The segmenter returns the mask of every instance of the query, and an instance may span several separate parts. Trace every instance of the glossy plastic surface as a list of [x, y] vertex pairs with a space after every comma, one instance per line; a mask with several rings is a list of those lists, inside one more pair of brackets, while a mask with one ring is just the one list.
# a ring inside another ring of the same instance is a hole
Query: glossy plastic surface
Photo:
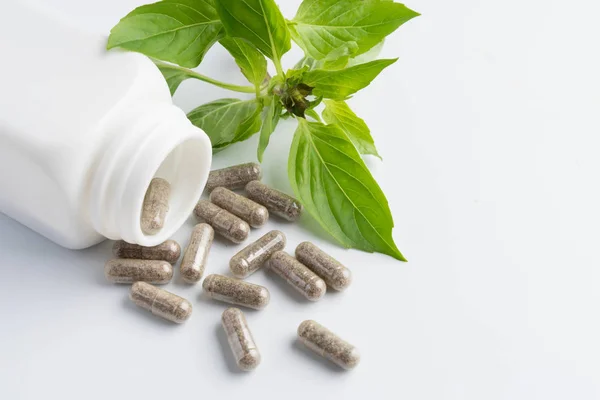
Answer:
[[203, 282], [203, 287], [210, 297], [216, 300], [260, 310], [266, 307], [270, 301], [270, 294], [267, 288], [263, 286], [257, 285], [240, 280], [221, 275], [213, 274], [205, 278]]
[[190, 237], [190, 241], [182, 259], [180, 269], [181, 275], [184, 280], [189, 283], [196, 283], [202, 278], [214, 237], [214, 230], [209, 224], [202, 223], [195, 226]]
[[232, 274], [236, 277], [242, 279], [247, 277], [255, 272], [262, 267], [265, 263], [276, 251], [283, 250], [286, 244], [286, 237], [284, 233], [277, 230], [273, 230], [246, 247], [232, 257], [229, 264]]
[[245, 317], [242, 311], [236, 308], [229, 308], [222, 313], [222, 325], [226, 333], [227, 339], [239, 368], [245, 371], [250, 371], [255, 369], [261, 362], [261, 356], [259, 352], [249, 328]]

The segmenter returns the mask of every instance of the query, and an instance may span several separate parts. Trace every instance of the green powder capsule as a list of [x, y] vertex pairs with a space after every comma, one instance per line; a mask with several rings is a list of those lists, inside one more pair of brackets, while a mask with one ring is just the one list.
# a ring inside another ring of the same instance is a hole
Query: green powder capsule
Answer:
[[333, 333], [323, 326], [312, 320], [306, 320], [299, 325], [298, 332], [298, 336], [301, 342], [305, 344], [310, 349], [319, 355], [328, 359], [344, 369], [349, 370], [357, 366], [360, 361], [360, 354], [356, 348]]
[[267, 288], [240, 280], [221, 275], [213, 274], [206, 277], [203, 282], [203, 287], [210, 297], [216, 300], [260, 310], [266, 307], [270, 300], [270, 294]]
[[289, 221], [296, 221], [302, 213], [303, 207], [299, 201], [292, 197], [284, 193], [270, 187], [258, 181], [252, 181], [247, 184], [245, 189], [250, 199], [266, 207], [270, 213], [274, 214]]
[[318, 275], [326, 282], [327, 286], [339, 291], [345, 290], [350, 284], [352, 280], [352, 275], [350, 270], [315, 245], [309, 242], [303, 242], [297, 246], [295, 253], [297, 260], [306, 266]]
[[253, 243], [243, 249], [232, 257], [229, 264], [232, 274], [237, 278], [243, 279], [252, 274], [262, 267], [265, 263], [276, 251], [283, 250], [286, 244], [286, 237], [284, 233], [274, 229], [263, 236]]
[[156, 287], [145, 282], [135, 282], [132, 286], [129, 297], [138, 306], [149, 311], [153, 314], [161, 317], [176, 323], [183, 323], [192, 315], [192, 304], [187, 300], [167, 291]]
[[157, 284], [165, 284], [171, 281], [173, 274], [173, 267], [169, 262], [160, 260], [117, 259], [112, 259], [105, 264], [105, 276], [108, 281], [112, 283], [118, 283], [131, 284], [138, 281], [142, 281]]
[[268, 210], [263, 206], [247, 198], [237, 194], [223, 187], [217, 187], [212, 192], [210, 196], [210, 201], [214, 204], [226, 210], [244, 220], [251, 226], [255, 228], [261, 227], [268, 221], [269, 215]]
[[250, 330], [245, 317], [242, 311], [236, 308], [229, 308], [222, 313], [222, 325], [224, 329], [231, 349], [234, 355], [236, 362], [240, 369], [247, 371], [254, 370], [260, 363], [261, 357]]
[[268, 261], [269, 268], [275, 272], [305, 297], [311, 301], [318, 301], [326, 292], [326, 283], [318, 276], [304, 265], [288, 254], [283, 251], [276, 251]]
[[184, 280], [189, 283], [197, 283], [202, 277], [204, 273], [206, 264], [213, 240], [214, 236], [214, 230], [209, 224], [202, 223], [195, 226], [192, 232], [189, 243], [181, 263], [180, 270], [181, 275]]
[[240, 243], [247, 239], [250, 231], [249, 225], [244, 221], [229, 212], [206, 200], [200, 200], [195, 208], [194, 212], [197, 217], [204, 220], [214, 228], [215, 232], [227, 239], [235, 243]]
[[218, 187], [223, 187], [232, 190], [244, 188], [247, 183], [254, 180], [260, 180], [262, 176], [262, 173], [260, 165], [255, 163], [246, 163], [222, 169], [211, 171], [206, 186], [206, 190], [210, 192]]
[[163, 260], [173, 264], [179, 259], [181, 252], [181, 247], [175, 240], [168, 240], [156, 246], [146, 247], [135, 244], [128, 243], [122, 240], [118, 240], [113, 246], [113, 253], [115, 257], [129, 259], [152, 260]]

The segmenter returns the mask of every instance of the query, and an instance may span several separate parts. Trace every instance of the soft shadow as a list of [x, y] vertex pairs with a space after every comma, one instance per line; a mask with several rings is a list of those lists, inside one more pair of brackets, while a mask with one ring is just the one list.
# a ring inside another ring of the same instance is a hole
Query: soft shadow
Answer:
[[322, 357], [317, 354], [304, 345], [300, 340], [296, 338], [291, 342], [291, 346], [294, 351], [302, 357], [309, 360], [314, 363], [320, 364], [324, 368], [332, 372], [332, 373], [341, 374], [348, 372], [324, 357]]
[[198, 284], [196, 283], [189, 283], [184, 280], [180, 272], [180, 269], [178, 264], [176, 269], [174, 265], [174, 269], [177, 271], [174, 271], [175, 278], [171, 282], [176, 286], [183, 288], [187, 288], [191, 286]]
[[[203, 222], [204, 221], [200, 221], [200, 219], [195, 216], [194, 212], [193, 211], [182, 226], [191, 228], [192, 229], [197, 225]], [[182, 255], [187, 245], [187, 243], [186, 243], [182, 245]]]
[[213, 246], [215, 245], [214, 244], [218, 244], [227, 248], [240, 246], [244, 246], [248, 243], [245, 242], [249, 242], [248, 239], [240, 244], [236, 244], [231, 242], [215, 232], [214, 238], [213, 240]]
[[324, 229], [318, 222], [316, 219], [311, 217], [305, 209], [302, 216], [298, 222], [299, 225], [310, 233], [312, 241], [318, 239], [318, 240], [327, 242], [334, 245], [339, 245]]
[[79, 251], [71, 251], [75, 262], [81, 265], [86, 265], [86, 268], [90, 269], [89, 273], [92, 275], [95, 282], [101, 285], [111, 285], [112, 283], [108, 282], [104, 273], [104, 267], [107, 261], [115, 257], [112, 255], [112, 246], [114, 242], [110, 241], [106, 241], [87, 249]]
[[227, 303], [219, 301], [212, 299], [203, 288], [200, 293], [197, 297], [197, 300], [201, 303], [203, 308], [208, 307], [206, 308], [211, 308], [216, 309], [222, 312], [226, 309], [234, 306]]
[[329, 286], [327, 286], [327, 290], [326, 295], [330, 297], [341, 297], [344, 295], [344, 291], [339, 291], [334, 289]]
[[247, 373], [240, 369], [235, 362], [233, 354], [228, 342], [225, 332], [220, 323], [215, 326], [215, 334], [220, 345], [221, 350], [223, 354], [223, 358], [228, 369], [232, 374], [240, 375], [244, 375]]
[[58, 245], [14, 220], [0, 214], [0, 253], [10, 252], [11, 256], [19, 254], [19, 261], [26, 265], [35, 265], [39, 267], [40, 278], [47, 279], [50, 271], [55, 268], [59, 268], [60, 272], [50, 277], [60, 279], [68, 270], [68, 276], [86, 282], [93, 282], [103, 285], [107, 284], [104, 274], [104, 265], [112, 256], [112, 249], [113, 242], [107, 241], [83, 250], [69, 250]]
[[167, 320], [161, 317], [157, 316], [133, 303], [129, 298], [129, 294], [127, 294], [122, 303], [124, 309], [126, 309], [130, 314], [137, 315], [139, 318], [147, 321], [155, 326], [161, 326], [166, 328], [164, 329], [172, 329], [179, 326], [184, 324], [178, 324]]

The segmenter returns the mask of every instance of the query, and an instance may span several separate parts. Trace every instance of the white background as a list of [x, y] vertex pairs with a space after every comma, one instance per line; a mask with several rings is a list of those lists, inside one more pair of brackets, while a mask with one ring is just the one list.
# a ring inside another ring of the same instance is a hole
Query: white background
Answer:
[[[189, 287], [176, 281], [165, 287], [193, 301], [194, 316], [182, 327], [164, 322], [128, 303], [128, 287], [107, 284], [103, 276], [103, 265], [111, 256], [111, 242], [80, 252], [64, 250], [4, 216], [0, 216], [0, 399], [197, 399], [246, 397], [260, 399], [466, 399], [471, 400], [600, 399], [599, 248], [600, 238], [599, 144], [600, 68], [598, 49], [600, 7], [594, 1], [523, 0], [414, 0], [408, 5], [424, 14], [398, 30], [386, 43], [382, 56], [401, 59], [349, 103], [370, 125], [383, 160], [366, 160], [389, 198], [396, 224], [394, 237], [410, 263], [401, 263], [382, 255], [343, 250], [330, 241], [308, 216], [295, 226], [273, 220], [267, 227], [252, 233], [253, 240], [275, 227], [288, 233], [290, 253], [301, 240], [313, 240], [351, 268], [356, 280], [347, 292], [329, 294], [317, 304], [307, 303], [281, 281], [262, 270], [249, 280], [270, 287], [273, 302], [263, 311], [246, 313], [263, 357], [263, 364], [253, 373], [238, 373], [219, 325], [224, 305], [204, 299], [199, 285]], [[316, 319], [359, 347], [364, 357], [359, 368], [346, 373], [308, 353], [294, 341], [298, 324], [307, 318]], [[141, 0], [47, 0], [43, 3], [89, 29], [104, 33]], [[282, 123], [266, 154], [265, 181], [289, 191], [284, 168], [294, 123]], [[175, 101], [187, 110], [209, 100], [236, 95], [198, 82], [185, 82]], [[220, 79], [240, 83], [244, 82], [232, 60], [217, 45], [199, 70]], [[215, 157], [214, 168], [255, 159], [255, 138]], [[239, 248], [218, 240], [213, 248], [207, 273], [227, 273], [228, 260]], [[291, 18], [300, 1], [279, 0], [285, 16]], [[185, 246], [193, 219], [174, 237]], [[283, 61], [291, 68], [300, 54], [296, 48]]]

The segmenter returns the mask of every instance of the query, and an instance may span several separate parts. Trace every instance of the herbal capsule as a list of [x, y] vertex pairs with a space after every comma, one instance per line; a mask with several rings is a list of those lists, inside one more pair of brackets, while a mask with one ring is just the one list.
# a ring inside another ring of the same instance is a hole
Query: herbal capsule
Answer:
[[255, 228], [263, 226], [268, 220], [269, 215], [268, 210], [264, 207], [247, 198], [237, 194], [223, 187], [217, 187], [212, 192], [210, 196], [210, 201], [220, 207], [239, 217], [250, 224], [249, 225]]
[[181, 275], [186, 282], [191, 283], [196, 283], [201, 279], [204, 272], [206, 263], [214, 237], [214, 230], [209, 224], [202, 223], [195, 226], [192, 232], [190, 241], [183, 257], [180, 268]]
[[309, 269], [290, 255], [282, 251], [276, 251], [269, 260], [269, 267], [302, 294], [310, 301], [317, 301], [326, 293], [326, 286], [325, 282]]
[[242, 311], [236, 308], [229, 308], [222, 313], [222, 325], [224, 329], [231, 349], [236, 360], [237, 365], [244, 371], [250, 371], [256, 368], [260, 363], [261, 357], [248, 326], [246, 319]]
[[152, 235], [156, 234], [163, 228], [166, 215], [169, 210], [170, 184], [165, 180], [161, 178], [154, 178], [151, 182], [147, 191], [144, 199], [141, 217], [141, 226], [142, 230], [145, 234]]
[[138, 281], [142, 281], [157, 284], [166, 284], [172, 279], [173, 273], [173, 267], [168, 261], [154, 260], [118, 259], [109, 260], [105, 265], [105, 276], [108, 281], [114, 283], [123, 283], [130, 284]]
[[302, 212], [303, 208], [301, 204], [294, 198], [284, 193], [269, 187], [266, 185], [258, 181], [252, 181], [247, 184], [245, 189], [250, 199], [264, 206], [272, 213], [289, 221], [294, 221], [298, 219]]
[[356, 348], [340, 338], [326, 328], [314, 321], [310, 320], [306, 320], [299, 325], [298, 332], [299, 339], [310, 349], [321, 356], [326, 358], [332, 361], [339, 366], [347, 370], [352, 369], [357, 366], [360, 360], [359, 352]]
[[145, 282], [135, 282], [132, 286], [130, 293], [130, 299], [137, 305], [149, 311], [153, 314], [161, 317], [176, 323], [182, 323], [188, 319], [192, 312], [192, 304], [187, 300], [169, 292], [151, 285]]
[[235, 277], [242, 279], [247, 277], [258, 270], [276, 251], [283, 250], [286, 244], [286, 237], [281, 231], [273, 230], [245, 248], [232, 257], [230, 261], [230, 270]]
[[265, 308], [268, 304], [270, 300], [270, 294], [267, 288], [225, 276], [213, 274], [205, 278], [203, 282], [203, 287], [210, 297], [214, 299], [232, 304], [239, 305], [259, 310]]
[[168, 240], [156, 246], [150, 247], [146, 247], [135, 244], [131, 244], [121, 240], [116, 242], [113, 247], [113, 253], [115, 257], [130, 259], [153, 260], [163, 260], [173, 264], [179, 259], [181, 251], [180, 245], [175, 240]]
[[217, 233], [229, 240], [235, 243], [241, 243], [247, 238], [250, 231], [249, 225], [244, 221], [225, 210], [205, 200], [200, 200], [195, 208], [194, 212], [197, 217], [202, 219], [212, 226]]
[[350, 284], [352, 280], [351, 271], [312, 243], [308, 242], [303, 242], [297, 246], [295, 253], [296, 259], [313, 271], [326, 282], [327, 286], [331, 287], [336, 290], [341, 291], [347, 288]]
[[260, 165], [255, 163], [246, 163], [222, 169], [211, 171], [206, 186], [207, 191], [211, 191], [218, 187], [224, 187], [231, 190], [244, 188], [247, 183], [254, 180], [260, 180], [262, 176], [262, 173]]

